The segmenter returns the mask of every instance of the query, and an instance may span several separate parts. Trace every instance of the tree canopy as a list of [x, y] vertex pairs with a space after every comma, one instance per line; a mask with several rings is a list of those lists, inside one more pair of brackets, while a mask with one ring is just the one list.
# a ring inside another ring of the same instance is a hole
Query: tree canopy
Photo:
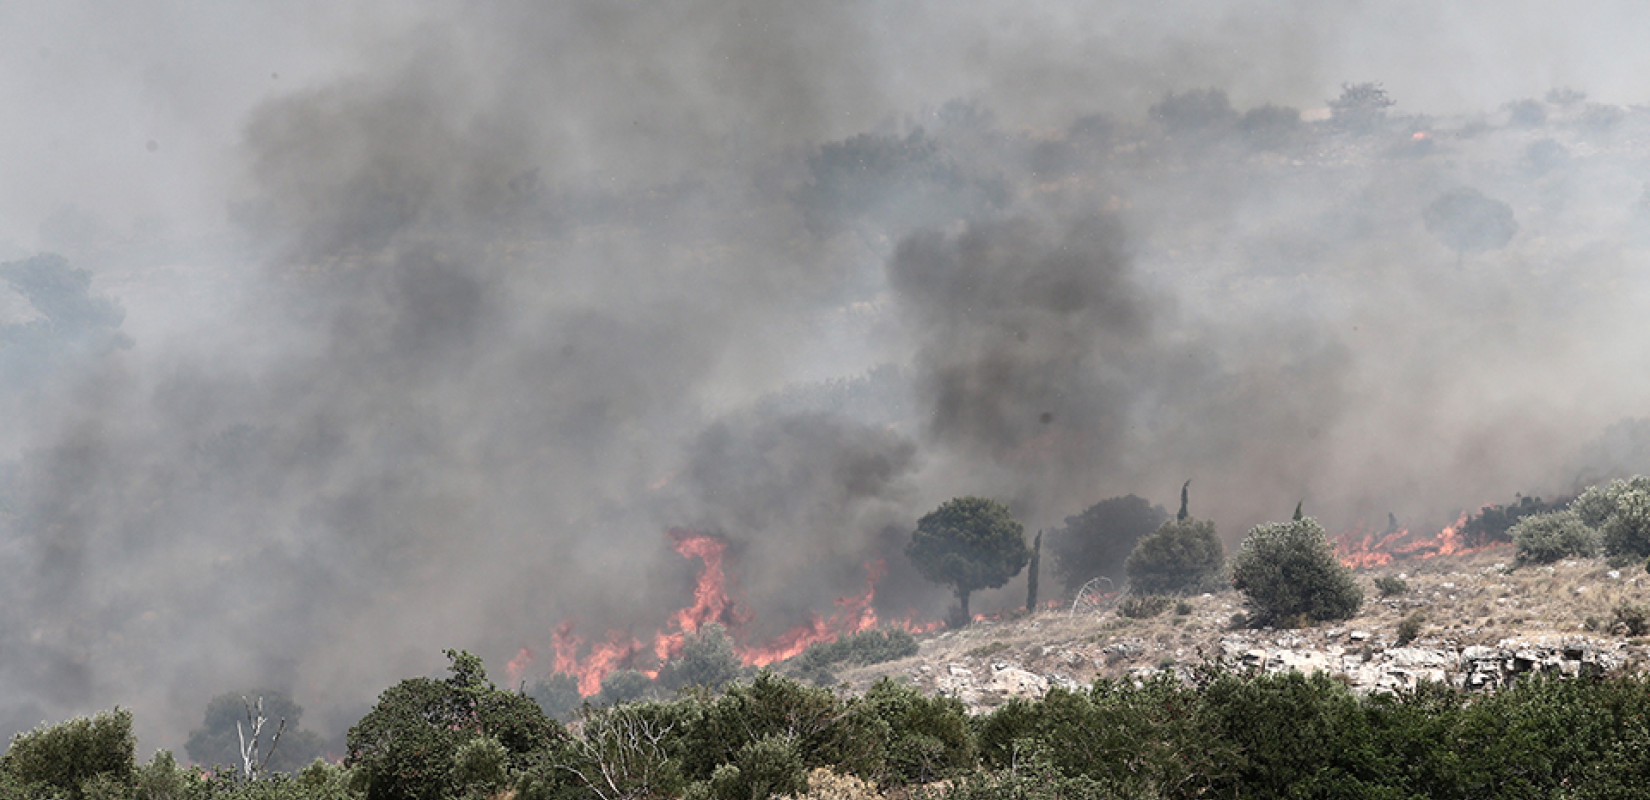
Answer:
[[1120, 582], [1124, 575], [1124, 561], [1138, 542], [1156, 529], [1169, 517], [1167, 511], [1138, 496], [1131, 494], [1102, 500], [1077, 515], [1066, 518], [1064, 527], [1051, 531], [1048, 544], [1054, 559], [1054, 574], [1062, 580], [1068, 592], [1074, 591], [1093, 578], [1104, 576]]
[[1254, 527], [1243, 542], [1232, 566], [1234, 587], [1245, 594], [1250, 623], [1256, 625], [1272, 624], [1291, 625], [1351, 618], [1361, 606], [1363, 595], [1350, 570], [1338, 561], [1322, 527], [1312, 518], [1298, 518], [1287, 523], [1267, 523]]
[[1023, 527], [1003, 504], [992, 500], [972, 496], [953, 499], [921, 518], [906, 549], [906, 554], [926, 580], [951, 585], [959, 601], [961, 621], [964, 625], [970, 619], [969, 596], [974, 590], [1001, 587], [1022, 570], [1030, 558]]

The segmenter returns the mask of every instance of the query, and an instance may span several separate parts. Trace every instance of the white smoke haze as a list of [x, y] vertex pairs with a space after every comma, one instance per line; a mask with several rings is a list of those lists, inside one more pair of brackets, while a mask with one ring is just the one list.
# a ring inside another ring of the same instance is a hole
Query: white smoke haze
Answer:
[[[1650, 251], [1650, 115], [1637, 80], [1650, 56], [1628, 38], [1650, 11], [1622, 2], [1561, 15], [1536, 2], [1352, 5], [1280, 2], [1009, 6], [1001, 3], [701, 3], [285, 4], [0, 5], [0, 353], [0, 734], [114, 705], [133, 707], [143, 746], [178, 749], [214, 694], [256, 685], [283, 687], [307, 709], [304, 725], [336, 734], [395, 680], [440, 669], [442, 648], [468, 648], [501, 667], [523, 645], [549, 670], [551, 631], [567, 620], [589, 641], [617, 628], [646, 638], [690, 598], [697, 564], [672, 552], [664, 531], [678, 525], [723, 536], [758, 639], [863, 591], [866, 563], [886, 561], [878, 611], [944, 617], [950, 592], [917, 579], [899, 551], [917, 517], [955, 495], [1001, 498], [1034, 530], [1125, 492], [1165, 503], [1191, 477], [1193, 513], [1215, 519], [1228, 543], [1299, 502], [1333, 530], [1397, 518], [1421, 529], [1517, 493], [1564, 494], [1582, 477], [1647, 467], [1642, 433], [1617, 421], [1647, 415], [1644, 258]], [[1427, 204], [1462, 187], [1509, 207], [1518, 229], [1506, 242], [1454, 251], [1423, 220]], [[1377, 81], [1396, 104], [1368, 128], [1325, 117], [1345, 86]], [[983, 611], [1017, 602], [1013, 586], [974, 601]]]

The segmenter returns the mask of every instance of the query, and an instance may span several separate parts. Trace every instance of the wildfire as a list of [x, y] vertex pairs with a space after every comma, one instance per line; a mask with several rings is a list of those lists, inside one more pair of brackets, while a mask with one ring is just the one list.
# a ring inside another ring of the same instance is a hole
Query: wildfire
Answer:
[[1500, 542], [1478, 543], [1470, 542], [1461, 534], [1469, 515], [1463, 512], [1454, 524], [1446, 527], [1434, 537], [1416, 538], [1406, 529], [1390, 530], [1379, 534], [1367, 533], [1360, 529], [1355, 529], [1335, 537], [1334, 544], [1341, 562], [1349, 567], [1368, 568], [1387, 565], [1398, 559], [1424, 559], [1445, 555], [1463, 555], [1498, 546]]
[[[724, 566], [726, 541], [675, 527], [667, 532], [674, 550], [683, 557], [702, 561], [691, 604], [672, 613], [666, 628], [658, 630], [648, 644], [627, 633], [610, 629], [605, 640], [586, 649], [584, 639], [575, 633], [573, 622], [564, 622], [553, 632], [554, 670], [576, 677], [580, 694], [588, 697], [600, 691], [602, 680], [617, 669], [640, 666], [653, 667], [681, 655], [688, 635], [714, 623], [723, 626], [735, 640], [735, 652], [746, 666], [764, 666], [795, 657], [814, 644], [834, 641], [839, 637], [877, 627], [880, 621], [873, 606], [877, 583], [887, 571], [882, 561], [867, 563], [864, 593], [835, 599], [836, 611], [826, 618], [817, 614], [766, 643], [742, 643], [742, 631], [756, 616], [735, 601]], [[534, 651], [524, 646], [507, 667], [513, 683], [518, 682], [534, 660]], [[915, 634], [942, 628], [943, 622], [918, 622], [914, 611], [891, 625]], [[656, 678], [658, 669], [644, 670], [645, 674]]]

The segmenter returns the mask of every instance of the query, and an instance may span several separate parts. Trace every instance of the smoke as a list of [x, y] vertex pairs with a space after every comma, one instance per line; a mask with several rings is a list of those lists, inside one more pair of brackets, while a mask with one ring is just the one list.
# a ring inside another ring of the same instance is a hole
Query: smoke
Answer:
[[[256, 684], [287, 689], [322, 729], [341, 730], [392, 681], [441, 668], [441, 648], [468, 647], [499, 666], [523, 645], [544, 651], [564, 620], [592, 642], [613, 629], [646, 636], [690, 598], [697, 564], [672, 552], [665, 530], [679, 525], [720, 537], [758, 639], [863, 591], [868, 565], [886, 562], [877, 611], [942, 616], [950, 593], [916, 579], [900, 552], [914, 520], [951, 496], [979, 493], [1007, 501], [1030, 527], [1051, 526], [1105, 497], [1133, 492], [1161, 501], [1188, 477], [1227, 541], [1302, 501], [1332, 528], [1395, 515], [1411, 528], [1637, 462], [1639, 425], [1608, 425], [1642, 413], [1641, 279], [1630, 268], [1647, 244], [1639, 98], [1627, 76], [1643, 55], [1609, 32], [1633, 30], [1644, 12], [1624, 4], [1556, 25], [1539, 3], [1337, 10], [1299, 2], [1201, 4], [1153, 11], [1060, 6], [1010, 13], [995, 3], [805, 5], [706, 1], [667, 5], [413, 2], [226, 12], [171, 6], [92, 24], [84, 7], [0, 8], [0, 27], [30, 44], [0, 49], [1, 99], [36, 113], [0, 125], [9, 152], [0, 194], [0, 406], [12, 421], [0, 442], [0, 727], [12, 730], [120, 703], [134, 708], [145, 745], [178, 747], [213, 695]], [[1457, 253], [1426, 231], [1426, 206], [1462, 186], [1511, 209], [1518, 231], [1499, 248]], [[1343, 84], [1378, 79], [1397, 104], [1366, 133], [1318, 123]], [[226, 44], [181, 41], [204, 25]]]

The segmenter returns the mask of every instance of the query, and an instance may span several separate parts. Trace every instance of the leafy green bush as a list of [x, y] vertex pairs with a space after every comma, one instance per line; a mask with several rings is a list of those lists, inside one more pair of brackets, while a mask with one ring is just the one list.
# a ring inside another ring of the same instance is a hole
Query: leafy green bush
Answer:
[[1613, 610], [1614, 619], [1612, 629], [1618, 628], [1624, 631], [1628, 636], [1638, 636], [1650, 631], [1650, 607], [1623, 601], [1616, 606]]
[[92, 717], [79, 717], [54, 725], [44, 725], [32, 731], [14, 736], [5, 755], [0, 757], [0, 772], [31, 793], [42, 796], [52, 791], [60, 792], [69, 800], [84, 800], [113, 792], [130, 792], [135, 783], [137, 769], [131, 711], [117, 707], [113, 711], [99, 713]]
[[736, 761], [741, 748], [766, 736], [783, 736], [793, 740], [807, 768], [829, 766], [864, 777], [876, 777], [882, 767], [889, 730], [864, 704], [849, 706], [831, 691], [762, 671], [751, 682], [734, 682], [719, 696], [706, 701], [690, 716], [685, 718], [675, 746], [680, 754], [684, 776], [693, 781], [709, 780], [718, 766]]
[[498, 689], [487, 678], [479, 658], [465, 652], [448, 650], [452, 676], [443, 682], [423, 677], [407, 679], [385, 691], [371, 711], [348, 730], [346, 764], [354, 768], [354, 780], [370, 800], [443, 800], [458, 793], [456, 770], [459, 750], [478, 736], [492, 737], [508, 752], [513, 768], [523, 766], [527, 755], [548, 748], [567, 735], [531, 698]]
[[1167, 609], [1171, 603], [1171, 598], [1163, 595], [1130, 595], [1121, 602], [1118, 608], [1118, 613], [1122, 616], [1133, 619], [1143, 619], [1157, 616]]
[[884, 771], [879, 777], [882, 783], [899, 785], [924, 784], [962, 774], [975, 765], [975, 744], [965, 707], [958, 698], [927, 695], [914, 688], [885, 677], [876, 681], [860, 700], [876, 718], [887, 726], [888, 734]]
[[647, 695], [654, 685], [654, 679], [639, 671], [631, 669], [614, 670], [602, 679], [600, 692], [596, 695], [598, 702], [607, 705], [615, 705], [640, 699]]
[[1636, 561], [1650, 556], [1650, 477], [1640, 475], [1624, 480], [1616, 480], [1607, 485], [1591, 487], [1578, 496], [1571, 506], [1585, 524], [1599, 530], [1604, 554], [1612, 558], [1629, 558]]
[[659, 673], [658, 684], [669, 692], [688, 686], [700, 686], [717, 689], [736, 679], [742, 668], [742, 663], [734, 648], [734, 643], [722, 626], [713, 624], [685, 636], [682, 653], [677, 658], [667, 662]]
[[1401, 646], [1406, 645], [1413, 641], [1419, 634], [1424, 621], [1424, 616], [1419, 612], [1413, 612], [1400, 621], [1397, 631], [1397, 644]]
[[534, 683], [526, 691], [527, 695], [538, 703], [548, 716], [564, 724], [575, 719], [584, 701], [578, 690], [578, 678], [572, 675], [558, 672]]
[[1547, 564], [1569, 557], [1591, 557], [1597, 554], [1599, 543], [1599, 533], [1584, 523], [1578, 513], [1571, 509], [1527, 516], [1521, 519], [1511, 527], [1510, 533], [1517, 548], [1517, 564]]
[[[719, 765], [710, 778], [705, 796], [719, 800], [763, 800], [778, 795], [798, 795], [808, 790], [807, 771], [793, 741], [781, 736], [770, 735], [744, 745], [733, 762]], [[691, 800], [701, 792], [691, 791], [684, 795], [684, 800]]]
[[1133, 494], [1102, 500], [1075, 516], [1067, 517], [1063, 527], [1050, 531], [1049, 546], [1054, 574], [1062, 580], [1068, 592], [1074, 592], [1089, 580], [1099, 576], [1122, 579], [1125, 560], [1140, 540], [1158, 528], [1169, 516], [1165, 509]]
[[1254, 527], [1242, 544], [1233, 564], [1234, 587], [1245, 594], [1250, 625], [1292, 624], [1298, 621], [1326, 621], [1346, 619], [1356, 614], [1362, 603], [1363, 595], [1350, 570], [1339, 562], [1321, 526], [1310, 517], [1285, 523], [1267, 523]]
[[865, 630], [842, 637], [830, 642], [822, 642], [811, 645], [793, 662], [804, 673], [822, 671], [839, 664], [866, 665], [880, 663], [916, 655], [919, 647], [914, 637], [905, 630], [893, 628]]
[[1139, 541], [1124, 563], [1131, 591], [1141, 594], [1160, 594], [1194, 592], [1214, 588], [1223, 568], [1225, 553], [1212, 521], [1188, 518], [1166, 521], [1152, 533]]
[[1388, 597], [1408, 592], [1409, 587], [1406, 581], [1396, 576], [1379, 576], [1374, 579], [1374, 585], [1383, 597]]
[[1540, 497], [1519, 495], [1513, 503], [1503, 505], [1495, 504], [1483, 506], [1478, 513], [1471, 515], [1459, 532], [1465, 540], [1475, 545], [1513, 541], [1511, 530], [1519, 520], [1560, 510], [1571, 504], [1572, 498], [1562, 497], [1546, 503]]

